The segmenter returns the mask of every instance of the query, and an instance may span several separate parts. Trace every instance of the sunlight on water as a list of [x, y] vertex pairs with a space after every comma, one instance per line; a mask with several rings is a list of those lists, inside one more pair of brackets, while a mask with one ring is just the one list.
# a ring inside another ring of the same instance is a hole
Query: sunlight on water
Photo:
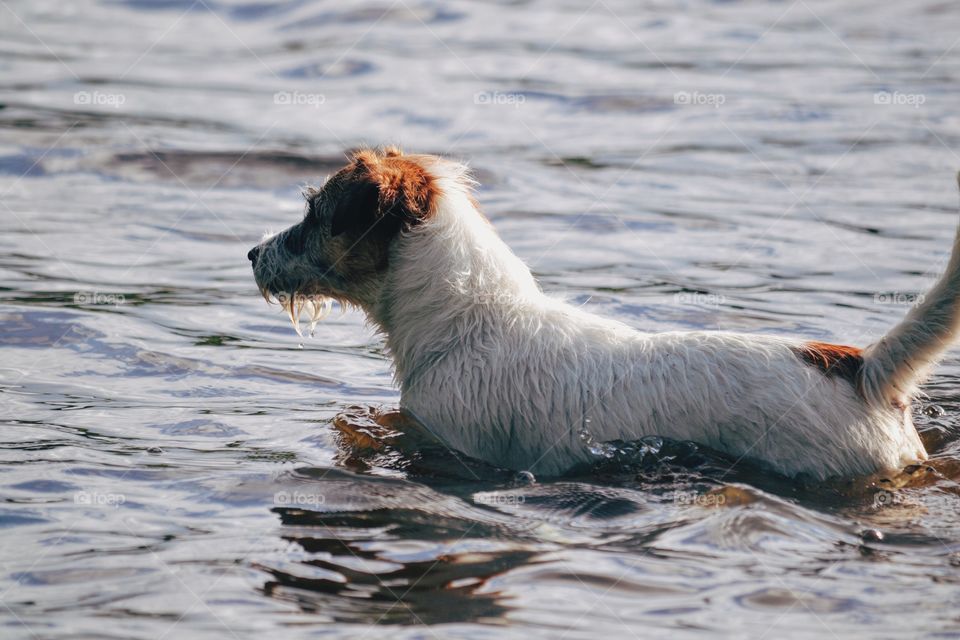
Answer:
[[[551, 291], [643, 330], [720, 329], [791, 334], [864, 346], [891, 327], [943, 267], [958, 213], [954, 179], [959, 157], [960, 6], [932, 0], [903, 3], [797, 2], [378, 2], [125, 0], [75, 3], [9, 0], [0, 4], [0, 350], [1, 471], [0, 619], [4, 638], [334, 638], [957, 637], [960, 633], [959, 362], [954, 354], [939, 368], [915, 414], [932, 459], [899, 475], [818, 486], [773, 477], [692, 444], [650, 437], [634, 442], [598, 442], [579, 424], [595, 462], [560, 480], [493, 468], [449, 450], [402, 413], [382, 343], [356, 311], [332, 315], [299, 337], [280, 306], [263, 304], [245, 255], [266, 230], [280, 231], [304, 215], [300, 189], [336, 171], [351, 146], [387, 143], [468, 160], [482, 185], [477, 196], [494, 226]], [[326, 314], [320, 304], [301, 309], [305, 324]]]

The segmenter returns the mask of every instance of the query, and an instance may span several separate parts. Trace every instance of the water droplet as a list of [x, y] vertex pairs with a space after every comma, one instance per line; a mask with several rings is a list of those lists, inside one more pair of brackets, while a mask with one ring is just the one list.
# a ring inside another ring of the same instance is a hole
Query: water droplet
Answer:
[[579, 432], [580, 439], [585, 445], [587, 449], [593, 456], [608, 459], [613, 458], [617, 451], [616, 447], [608, 443], [603, 443], [597, 442], [590, 432], [586, 428]]
[[864, 529], [860, 535], [861, 539], [865, 542], [881, 542], [884, 538], [884, 534], [880, 531], [876, 529]]
[[615, 457], [618, 451], [616, 447], [607, 443], [598, 443], [588, 448], [592, 454], [596, 456], [608, 459]]
[[516, 473], [513, 479], [513, 486], [527, 486], [535, 484], [537, 482], [534, 474], [529, 471], [526, 470]]
[[945, 413], [944, 409], [937, 405], [930, 404], [925, 406], [922, 411], [926, 416], [937, 418], [942, 417]]
[[644, 445], [650, 449], [650, 453], [659, 453], [662, 448], [663, 448], [664, 442], [662, 438], [655, 436], [645, 436], [640, 440]]

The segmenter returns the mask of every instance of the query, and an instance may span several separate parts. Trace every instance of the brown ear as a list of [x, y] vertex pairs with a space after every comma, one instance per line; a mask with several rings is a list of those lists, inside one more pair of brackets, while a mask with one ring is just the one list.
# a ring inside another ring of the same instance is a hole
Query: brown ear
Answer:
[[395, 232], [414, 225], [428, 217], [432, 208], [435, 192], [431, 176], [416, 162], [405, 158], [396, 151], [390, 148], [384, 156], [372, 151], [361, 151], [355, 156], [332, 219], [331, 235], [336, 236], [348, 231], [364, 233], [376, 226], [386, 232]]

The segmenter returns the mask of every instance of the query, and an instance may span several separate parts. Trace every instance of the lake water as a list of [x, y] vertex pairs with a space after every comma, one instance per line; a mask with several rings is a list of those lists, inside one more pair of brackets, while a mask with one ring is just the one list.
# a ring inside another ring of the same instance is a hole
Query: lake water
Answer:
[[389, 143], [468, 160], [482, 183], [478, 198], [500, 233], [550, 290], [644, 330], [714, 328], [797, 335], [864, 346], [896, 322], [943, 266], [958, 217], [955, 171], [960, 168], [960, 5], [945, 0], [748, 2], [652, 1], [354, 2], [187, 0], [73, 2], [2, 0], [0, 9], [0, 605], [3, 638], [743, 638], [959, 638], [960, 627], [960, 361], [955, 353], [939, 368], [916, 411], [932, 464], [892, 481], [804, 488], [679, 444], [636, 443], [582, 476], [538, 481], [434, 451], [352, 446], [332, 425], [335, 415], [398, 405], [382, 343], [356, 311], [332, 316], [305, 340], [256, 291], [245, 254], [265, 230], [285, 228], [302, 214], [299, 186], [322, 181], [356, 145]]

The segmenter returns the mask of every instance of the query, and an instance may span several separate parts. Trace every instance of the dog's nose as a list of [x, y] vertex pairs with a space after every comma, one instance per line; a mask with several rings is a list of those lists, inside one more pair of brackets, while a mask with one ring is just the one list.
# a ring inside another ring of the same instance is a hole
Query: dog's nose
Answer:
[[260, 247], [256, 246], [249, 251], [247, 255], [248, 259], [255, 265], [260, 252]]

